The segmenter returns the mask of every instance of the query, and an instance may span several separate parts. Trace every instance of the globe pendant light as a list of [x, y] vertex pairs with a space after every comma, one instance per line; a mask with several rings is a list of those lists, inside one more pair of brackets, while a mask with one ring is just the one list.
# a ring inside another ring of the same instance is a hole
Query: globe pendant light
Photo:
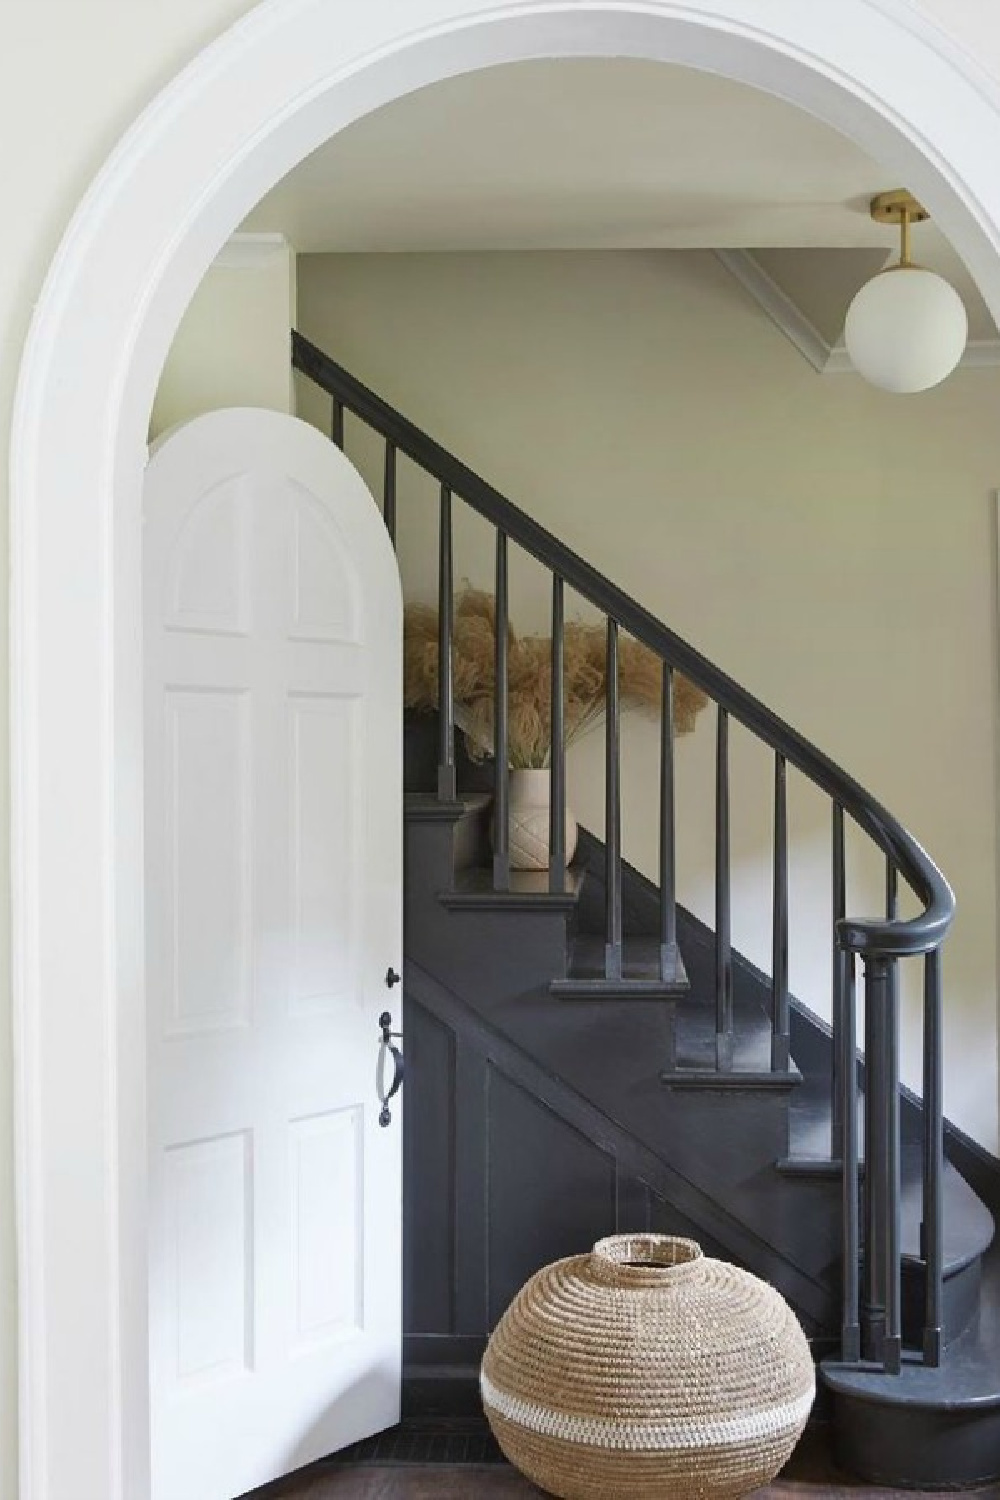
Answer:
[[910, 225], [926, 220], [930, 214], [904, 189], [878, 195], [869, 205], [874, 221], [901, 225], [901, 251], [899, 261], [862, 286], [849, 307], [845, 324], [845, 343], [853, 365], [864, 378], [881, 389], [896, 393], [912, 393], [925, 390], [943, 381], [957, 366], [967, 342], [968, 325], [965, 307], [955, 288], [935, 273], [915, 265], [910, 258]]

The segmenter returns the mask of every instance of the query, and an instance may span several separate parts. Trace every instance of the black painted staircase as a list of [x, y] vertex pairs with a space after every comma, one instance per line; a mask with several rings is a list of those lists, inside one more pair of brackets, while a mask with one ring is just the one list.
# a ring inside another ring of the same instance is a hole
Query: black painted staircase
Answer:
[[[566, 896], [553, 896], [530, 876], [509, 893], [494, 893], [487, 878], [489, 795], [474, 790], [453, 804], [413, 792], [406, 797], [407, 1222], [406, 1357], [409, 1401], [424, 1409], [459, 1412], [475, 1402], [476, 1374], [488, 1332], [524, 1280], [539, 1266], [611, 1232], [646, 1229], [695, 1235], [709, 1252], [737, 1261], [778, 1286], [795, 1308], [819, 1358], [831, 1355], [838, 1342], [840, 1177], [830, 1165], [829, 1041], [821, 1024], [798, 1006], [796, 1036], [811, 1064], [777, 1077], [766, 1068], [770, 1036], [769, 987], [748, 963], [738, 960], [735, 998], [738, 1072], [712, 1072], [711, 977], [715, 938], [681, 908], [678, 934], [692, 984], [684, 999], [558, 1000], [560, 988], [602, 908], [602, 847], [585, 830]], [[993, 1217], [954, 1166], [945, 1166], [944, 1359], [936, 1371], [905, 1360], [902, 1376], [888, 1378], [880, 1368], [827, 1363], [825, 1413], [835, 1419], [837, 1445], [844, 1465], [878, 1482], [933, 1488], [985, 1482], [1000, 1475], [1000, 1265], [991, 1252]], [[920, 1345], [925, 1267], [920, 1251], [920, 1118], [912, 1107], [903, 1121], [903, 1334], [906, 1345]], [[626, 943], [640, 953], [655, 940], [656, 897], [635, 870], [626, 871], [632, 900]], [[678, 1055], [673, 1070], [663, 1068], [675, 1006]]]
[[[1000, 1479], [1000, 1261], [991, 1246], [998, 1193], [996, 1166], [942, 1121], [942, 948], [955, 903], [944, 877], [893, 816], [812, 745], [321, 352], [295, 334], [293, 363], [332, 395], [331, 436], [343, 447], [347, 411], [385, 439], [384, 518], [395, 538], [399, 453], [439, 480], [439, 715], [408, 727], [406, 823], [405, 1397], [411, 1408], [457, 1413], [475, 1401], [476, 1373], [488, 1333], [520, 1285], [539, 1266], [615, 1230], [652, 1229], [685, 1234], [775, 1283], [797, 1311], [824, 1371], [822, 1410], [832, 1418], [842, 1461], [865, 1477], [905, 1488], [954, 1488]], [[550, 865], [539, 876], [510, 870], [507, 846], [506, 608], [508, 538], [553, 572]], [[786, 767], [792, 765], [830, 798], [832, 812], [834, 1008], [832, 1033], [789, 995]], [[496, 528], [495, 759], [487, 771], [464, 762], [454, 720], [452, 501], [463, 500]], [[565, 583], [607, 615], [606, 845], [583, 831], [574, 864], [565, 861], [565, 727], [561, 683]], [[730, 938], [728, 726], [732, 716], [774, 751], [773, 974], [762, 975], [733, 950]], [[676, 904], [674, 883], [672, 674], [680, 670], [716, 703], [716, 920], [713, 932]], [[662, 658], [659, 886], [651, 886], [621, 859], [618, 631], [624, 628]], [[923, 1103], [899, 1088], [899, 964], [924, 965]], [[883, 852], [886, 869], [885, 911], [869, 918], [848, 917], [845, 854], [847, 818]], [[900, 882], [916, 895], [918, 916], [899, 918]], [[858, 1036], [858, 970], [864, 985], [864, 1036]]]

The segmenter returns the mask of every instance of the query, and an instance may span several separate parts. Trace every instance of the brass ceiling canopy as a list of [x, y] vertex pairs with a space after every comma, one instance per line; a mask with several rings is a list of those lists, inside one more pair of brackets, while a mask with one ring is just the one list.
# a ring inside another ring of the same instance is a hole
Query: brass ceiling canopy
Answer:
[[912, 224], [927, 221], [931, 215], [910, 192], [904, 189], [895, 189], [878, 194], [870, 201], [870, 216], [876, 223], [898, 225], [901, 232], [901, 251], [898, 266], [892, 269], [909, 268], [912, 264], [910, 254], [910, 229]]
[[904, 217], [908, 217], [911, 223], [922, 222], [930, 218], [930, 214], [911, 193], [903, 189], [881, 192], [870, 201], [870, 218], [879, 223], [903, 224]]

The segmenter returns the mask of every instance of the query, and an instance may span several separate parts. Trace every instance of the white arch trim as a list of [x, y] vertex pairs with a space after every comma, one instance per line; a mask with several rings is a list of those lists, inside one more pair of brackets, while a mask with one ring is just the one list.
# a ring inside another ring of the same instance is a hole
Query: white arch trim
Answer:
[[148, 411], [174, 329], [203, 272], [251, 207], [298, 160], [353, 120], [422, 84], [480, 67], [540, 56], [631, 55], [703, 67], [778, 93], [852, 136], [927, 202], [972, 269], [994, 314], [1000, 317], [1000, 100], [979, 69], [900, 0], [840, 0], [834, 26], [827, 8], [786, 0], [344, 0], [266, 0], [177, 77], [127, 135], [86, 195], [51, 269], [26, 348], [14, 418], [12, 467], [14, 962], [19, 1247], [21, 1500], [147, 1500], [149, 1489], [146, 1335], [145, 1162], [141, 820], [140, 496]]

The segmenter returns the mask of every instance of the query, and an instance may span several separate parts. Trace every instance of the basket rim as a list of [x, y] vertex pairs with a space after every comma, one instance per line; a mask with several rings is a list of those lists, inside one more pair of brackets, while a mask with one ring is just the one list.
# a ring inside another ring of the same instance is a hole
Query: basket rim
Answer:
[[665, 1285], [700, 1274], [704, 1257], [699, 1243], [691, 1238], [646, 1232], [609, 1235], [595, 1242], [590, 1257], [591, 1270], [599, 1279], [634, 1285]]

